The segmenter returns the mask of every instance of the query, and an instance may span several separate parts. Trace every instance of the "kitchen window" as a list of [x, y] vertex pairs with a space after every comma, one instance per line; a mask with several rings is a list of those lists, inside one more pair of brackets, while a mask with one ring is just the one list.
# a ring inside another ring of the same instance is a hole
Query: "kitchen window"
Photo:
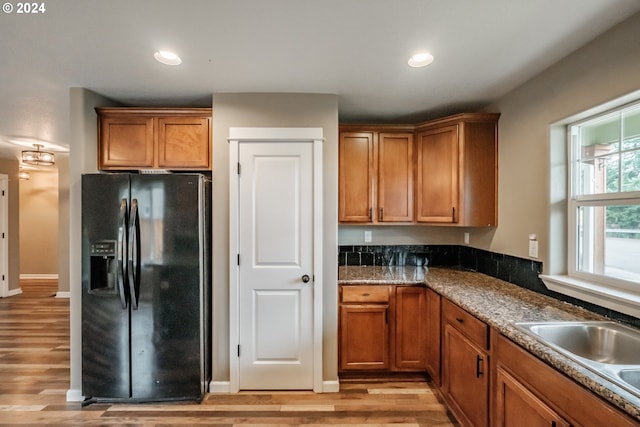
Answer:
[[[545, 283], [555, 291], [554, 286], [573, 288], [574, 296], [630, 314], [637, 315], [640, 311], [640, 101], [567, 124], [568, 151], [567, 156], [568, 183], [567, 206], [567, 276], [542, 276]], [[590, 294], [592, 298], [584, 298], [584, 293]]]

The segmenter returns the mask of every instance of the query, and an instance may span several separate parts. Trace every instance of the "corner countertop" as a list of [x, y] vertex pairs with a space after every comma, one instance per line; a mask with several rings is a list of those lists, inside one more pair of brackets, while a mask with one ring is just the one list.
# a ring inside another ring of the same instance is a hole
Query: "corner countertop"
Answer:
[[384, 267], [376, 266], [339, 266], [338, 285], [367, 285], [385, 284], [404, 285], [420, 285], [427, 286], [466, 310], [505, 336], [631, 416], [640, 421], [640, 398], [588, 370], [565, 356], [519, 330], [514, 324], [515, 322], [609, 320], [604, 317], [577, 306], [557, 300], [477, 272], [443, 268], [403, 266]]

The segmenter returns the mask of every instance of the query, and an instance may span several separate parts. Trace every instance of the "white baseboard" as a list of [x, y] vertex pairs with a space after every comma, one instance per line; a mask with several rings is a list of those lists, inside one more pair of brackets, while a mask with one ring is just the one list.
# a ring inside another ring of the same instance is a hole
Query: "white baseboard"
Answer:
[[20, 288], [16, 288], [18, 289], [10, 289], [8, 292], [8, 296], [10, 297], [16, 295], [18, 295], [22, 293], [22, 289]]
[[228, 381], [211, 381], [209, 384], [209, 392], [212, 393], [230, 393], [230, 382]]
[[339, 382], [340, 381], [337, 380], [333, 381], [323, 381], [323, 393], [335, 393], [339, 392], [340, 388]]
[[58, 280], [59, 277], [58, 274], [20, 274], [20, 280]]
[[[230, 381], [211, 381], [209, 384], [209, 393], [213, 394], [218, 393], [230, 393]], [[323, 381], [323, 393], [334, 393], [339, 392], [340, 388], [339, 381], [335, 380], [336, 381]]]
[[68, 291], [58, 291], [55, 296], [55, 298], [64, 298], [69, 299], [70, 297], [70, 292]]
[[84, 396], [82, 394], [81, 390], [73, 389], [69, 389], [66, 394], [66, 400], [69, 402], [81, 402], [84, 400]]

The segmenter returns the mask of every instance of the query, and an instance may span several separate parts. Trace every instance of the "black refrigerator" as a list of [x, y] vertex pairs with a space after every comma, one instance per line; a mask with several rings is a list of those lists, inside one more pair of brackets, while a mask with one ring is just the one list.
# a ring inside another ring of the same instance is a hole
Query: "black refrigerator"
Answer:
[[210, 301], [211, 297], [211, 221], [210, 179], [200, 174], [166, 174], [99, 173], [82, 175], [82, 391], [86, 403], [105, 401], [157, 401], [201, 399], [206, 391], [211, 375]]

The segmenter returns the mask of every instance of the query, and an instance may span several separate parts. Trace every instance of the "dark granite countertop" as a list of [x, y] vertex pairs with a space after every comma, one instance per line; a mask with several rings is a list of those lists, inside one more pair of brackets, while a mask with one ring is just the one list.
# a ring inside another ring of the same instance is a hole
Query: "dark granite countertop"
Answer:
[[640, 421], [640, 399], [609, 381], [599, 376], [549, 347], [532, 338], [515, 327], [515, 322], [609, 320], [599, 315], [579, 307], [528, 290], [498, 279], [476, 272], [442, 268], [430, 268], [407, 266], [403, 267], [357, 266], [339, 266], [338, 284], [368, 285], [383, 284], [408, 285], [426, 285], [469, 312], [502, 334], [565, 374], [633, 417]]

